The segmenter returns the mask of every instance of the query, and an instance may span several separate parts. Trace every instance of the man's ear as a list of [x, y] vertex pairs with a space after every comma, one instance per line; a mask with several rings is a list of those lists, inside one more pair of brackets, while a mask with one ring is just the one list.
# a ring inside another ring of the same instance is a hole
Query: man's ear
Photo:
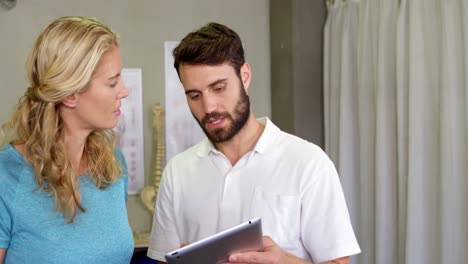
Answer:
[[245, 89], [247, 93], [251, 80], [251, 71], [250, 66], [248, 63], [244, 63], [241, 68], [240, 71], [241, 78]]
[[65, 106], [73, 109], [76, 108], [76, 107], [78, 103], [78, 95], [76, 94], [66, 96], [62, 101], [62, 104], [65, 105]]

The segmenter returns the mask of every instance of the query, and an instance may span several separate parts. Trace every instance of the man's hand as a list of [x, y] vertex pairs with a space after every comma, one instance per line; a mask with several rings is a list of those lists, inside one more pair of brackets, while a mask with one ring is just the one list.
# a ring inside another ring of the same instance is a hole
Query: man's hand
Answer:
[[[264, 247], [263, 251], [259, 252], [252, 251], [248, 252], [234, 254], [229, 257], [229, 263], [256, 264], [311, 264], [310, 262], [306, 261], [295, 256], [283, 250], [268, 236], [263, 236], [263, 243]], [[349, 264], [349, 256], [325, 262], [321, 264]]]
[[185, 247], [186, 246], [191, 244], [187, 242], [185, 242], [181, 244], [180, 247], [181, 248]]
[[349, 264], [350, 262], [350, 257], [348, 256], [346, 257], [344, 257], [329, 261], [323, 262], [320, 264]]
[[229, 263], [260, 264], [303, 264], [310, 263], [295, 256], [283, 250], [268, 236], [263, 236], [263, 243], [264, 247], [263, 251], [259, 252], [252, 251], [248, 252], [234, 254], [229, 257]]

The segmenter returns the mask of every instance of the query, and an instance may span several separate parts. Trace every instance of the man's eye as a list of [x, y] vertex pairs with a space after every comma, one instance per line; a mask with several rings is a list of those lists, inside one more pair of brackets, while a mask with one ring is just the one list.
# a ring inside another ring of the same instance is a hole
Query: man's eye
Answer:
[[190, 95], [190, 99], [192, 100], [196, 100], [199, 99], [200, 95], [198, 94], [193, 94], [195, 95]]
[[223, 91], [225, 87], [223, 86], [218, 86], [220, 87], [216, 87], [215, 86], [214, 91], [219, 92]]

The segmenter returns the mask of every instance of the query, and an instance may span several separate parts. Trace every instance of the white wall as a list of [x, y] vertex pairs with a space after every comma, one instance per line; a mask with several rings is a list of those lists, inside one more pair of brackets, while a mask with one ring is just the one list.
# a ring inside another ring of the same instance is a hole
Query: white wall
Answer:
[[[61, 16], [76, 15], [96, 17], [119, 33], [124, 67], [140, 67], [143, 71], [143, 97], [145, 160], [145, 174], [150, 177], [154, 155], [154, 144], [152, 134], [152, 117], [151, 106], [158, 101], [164, 105], [164, 40], [179, 40], [192, 30], [212, 21], [223, 23], [237, 31], [243, 40], [246, 51], [246, 59], [252, 65], [253, 79], [249, 90], [253, 108], [257, 116], [270, 116], [271, 109], [270, 100], [270, 45], [269, 0], [240, 0], [230, 1], [208, 0], [121, 0], [107, 1], [85, 0], [74, 1], [68, 0], [18, 0], [16, 7], [10, 11], [0, 10], [0, 122], [5, 122], [11, 113], [20, 95], [24, 93], [27, 86], [24, 67], [27, 55], [40, 30], [53, 19]], [[151, 225], [151, 215], [143, 208], [137, 196], [129, 198], [128, 207], [130, 223], [135, 232], [148, 231]]]

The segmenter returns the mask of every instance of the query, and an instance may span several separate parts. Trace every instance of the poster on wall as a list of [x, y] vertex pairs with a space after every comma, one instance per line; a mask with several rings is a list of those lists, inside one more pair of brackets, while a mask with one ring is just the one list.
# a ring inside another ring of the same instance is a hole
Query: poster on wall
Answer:
[[140, 68], [124, 68], [121, 73], [122, 79], [129, 93], [128, 97], [121, 101], [121, 115], [118, 124], [114, 130], [117, 135], [116, 145], [122, 152], [126, 160], [128, 171], [128, 195], [138, 194], [144, 186], [145, 182], [144, 171], [144, 159], [142, 113], [142, 72]]
[[201, 141], [205, 136], [202, 130], [192, 115], [187, 104], [185, 92], [173, 65], [174, 61], [172, 53], [173, 49], [180, 43], [176, 41], [165, 41], [165, 115], [166, 155], [166, 161], [173, 157], [175, 155], [183, 151]]

